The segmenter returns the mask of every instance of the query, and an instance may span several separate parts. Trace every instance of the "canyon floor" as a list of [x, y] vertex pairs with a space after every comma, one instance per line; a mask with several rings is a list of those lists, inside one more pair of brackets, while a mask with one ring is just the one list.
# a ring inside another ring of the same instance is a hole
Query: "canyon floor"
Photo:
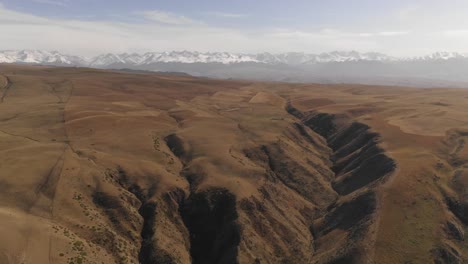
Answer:
[[0, 65], [0, 236], [0, 264], [61, 263], [71, 264], [94, 263], [229, 263], [468, 263], [468, 243], [464, 237], [468, 223], [468, 106], [468, 89], [428, 89], [376, 86], [300, 84], [218, 80], [163, 74], [135, 73], [77, 68], [63, 68], [16, 65]]

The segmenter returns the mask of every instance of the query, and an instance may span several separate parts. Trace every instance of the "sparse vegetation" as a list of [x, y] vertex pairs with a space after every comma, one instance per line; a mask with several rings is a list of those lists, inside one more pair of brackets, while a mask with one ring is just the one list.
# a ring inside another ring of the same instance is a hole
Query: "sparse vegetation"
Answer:
[[[464, 90], [417, 89], [352, 85], [318, 85], [216, 80], [178, 76], [165, 76], [79, 69], [1, 65], [0, 73], [11, 77], [12, 87], [0, 107], [0, 147], [5, 162], [0, 165], [0, 175], [14, 175], [0, 179], [0, 195], [3, 205], [0, 217], [6, 241], [18, 238], [42, 242], [28, 244], [10, 243], [8, 248], [15, 257], [25, 253], [30, 259], [49, 259], [69, 264], [102, 263], [135, 264], [139, 262], [160, 263], [294, 263], [361, 262], [364, 257], [376, 263], [433, 263], [436, 258], [465, 261], [468, 255], [467, 232], [468, 140], [467, 94]], [[52, 91], [50, 83], [62, 83]]]

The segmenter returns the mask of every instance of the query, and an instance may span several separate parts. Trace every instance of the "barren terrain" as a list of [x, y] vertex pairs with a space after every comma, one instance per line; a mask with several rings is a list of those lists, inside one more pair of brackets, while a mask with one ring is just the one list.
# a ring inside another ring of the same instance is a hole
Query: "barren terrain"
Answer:
[[468, 245], [464, 237], [468, 220], [468, 89], [424, 89], [376, 86], [295, 84], [216, 80], [166, 74], [145, 74], [77, 68], [0, 65], [0, 243], [0, 263], [64, 263], [71, 264], [94, 263], [263, 263], [463, 263], [468, 260]]

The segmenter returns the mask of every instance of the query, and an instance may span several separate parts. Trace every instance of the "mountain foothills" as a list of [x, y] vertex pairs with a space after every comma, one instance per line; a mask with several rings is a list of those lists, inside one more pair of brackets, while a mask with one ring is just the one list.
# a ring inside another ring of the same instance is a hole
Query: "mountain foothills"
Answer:
[[205, 53], [185, 51], [161, 52], [150, 52], [142, 54], [133, 53], [115, 54], [109, 53], [90, 58], [85, 57], [65, 55], [56, 51], [24, 50], [20, 51], [0, 51], [0, 63], [18, 63], [99, 68], [106, 69], [125, 69], [151, 71], [182, 72], [192, 75], [226, 79], [230, 78], [239, 79], [297, 82], [340, 83], [351, 83], [405, 85], [427, 87], [447, 86], [458, 87], [468, 87], [468, 77], [463, 70], [468, 66], [468, 55], [452, 52], [439, 52], [426, 56], [418, 57], [398, 58], [379, 53], [342, 52], [338, 51], [318, 54], [294, 53], [273, 54], [269, 53], [249, 54], [238, 54], [223, 52], [211, 52]]
[[[468, 240], [464, 238], [468, 227], [468, 117], [467, 113], [468, 89], [415, 88], [334, 84], [301, 84], [210, 79], [181, 75], [81, 68], [2, 64], [0, 69], [0, 173], [0, 264], [56, 263], [71, 264], [94, 263], [193, 263], [197, 264], [234, 263], [308, 263], [319, 264], [360, 263], [466, 263], [468, 259]], [[72, 60], [53, 53], [41, 58], [50, 62], [55, 58], [63, 62]], [[23, 60], [31, 62], [35, 60], [25, 54]]]

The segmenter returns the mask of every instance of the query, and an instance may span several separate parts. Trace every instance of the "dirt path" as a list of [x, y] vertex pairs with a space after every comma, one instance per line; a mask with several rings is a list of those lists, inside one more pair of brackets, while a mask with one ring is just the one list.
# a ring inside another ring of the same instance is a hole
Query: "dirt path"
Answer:
[[14, 134], [1, 130], [0, 129], [0, 133], [2, 133], [13, 137], [17, 137], [25, 139], [36, 142], [42, 142], [38, 140], [33, 138], [21, 135]]

